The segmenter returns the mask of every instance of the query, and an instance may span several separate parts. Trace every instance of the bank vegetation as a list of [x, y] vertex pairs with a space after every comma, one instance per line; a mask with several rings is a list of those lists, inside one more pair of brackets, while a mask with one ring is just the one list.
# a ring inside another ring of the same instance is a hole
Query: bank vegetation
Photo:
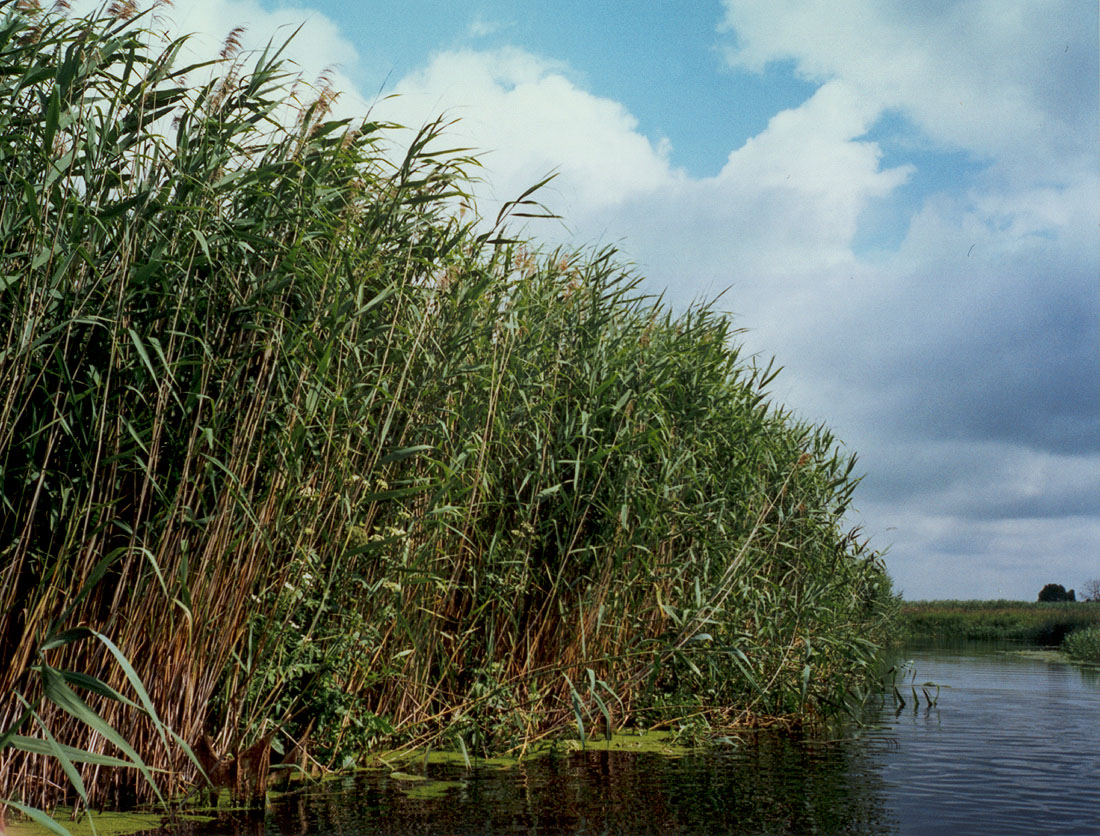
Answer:
[[331, 119], [332, 90], [301, 84], [273, 47], [259, 55], [238, 55], [232, 37], [215, 67], [181, 67], [181, 44], [153, 34], [155, 18], [118, 9], [86, 19], [10, 1], [0, 9], [0, 657], [0, 796], [27, 805], [122, 805], [181, 794], [209, 779], [254, 796], [281, 762], [340, 768], [378, 747], [426, 743], [459, 751], [514, 751], [562, 730], [583, 738], [621, 727], [819, 722], [861, 701], [893, 599], [880, 558], [845, 521], [855, 487], [854, 462], [824, 427], [799, 421], [767, 395], [774, 370], [740, 354], [730, 319], [706, 304], [678, 312], [641, 291], [640, 280], [612, 250], [544, 250], [511, 231], [542, 210], [527, 193], [494, 219], [481, 218], [469, 194], [476, 158], [448, 147], [440, 121], [411, 133], [373, 121]]
[[1100, 602], [1031, 602], [1008, 600], [940, 600], [903, 602], [898, 611], [897, 634], [900, 639], [911, 641], [953, 641], [986, 640], [1012, 641], [1041, 646], [1058, 646], [1074, 631], [1100, 626]]

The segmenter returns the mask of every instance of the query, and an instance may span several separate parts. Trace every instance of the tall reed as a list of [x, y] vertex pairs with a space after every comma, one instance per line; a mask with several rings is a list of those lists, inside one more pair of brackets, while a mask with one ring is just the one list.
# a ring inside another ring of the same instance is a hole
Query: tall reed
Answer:
[[[880, 560], [843, 521], [854, 491], [853, 464], [825, 428], [801, 424], [766, 397], [773, 373], [740, 358], [729, 319], [704, 305], [679, 314], [640, 292], [638, 279], [609, 252], [545, 252], [478, 218], [466, 193], [473, 157], [439, 147], [443, 123], [427, 125], [396, 155], [394, 126], [328, 120], [329, 93], [305, 88], [281, 64], [277, 47], [247, 59], [228, 50], [216, 78], [193, 86], [204, 67], [176, 67], [180, 48], [117, 16], [76, 18], [9, 1], [0, 10], [0, 469], [0, 696], [0, 730], [11, 726], [38, 686], [33, 668], [44, 627], [61, 617], [109, 636], [130, 661], [161, 721], [188, 743], [225, 758], [259, 745], [338, 764], [377, 744], [444, 737], [460, 747], [513, 748], [569, 723], [582, 730], [703, 715], [718, 723], [819, 717], [840, 711], [866, 683], [891, 594]], [[91, 692], [86, 699], [177, 792], [197, 778], [194, 763], [139, 710]], [[60, 799], [59, 765], [40, 756], [0, 752], [0, 790], [44, 806]], [[94, 675], [122, 693], [130, 686], [103, 645], [83, 642], [52, 648], [50, 665]], [[131, 772], [85, 766], [90, 804], [145, 799], [150, 791]], [[60, 740], [89, 751], [112, 752], [111, 744], [59, 706], [43, 706], [43, 724]], [[537, 214], [529, 193], [510, 208]]]

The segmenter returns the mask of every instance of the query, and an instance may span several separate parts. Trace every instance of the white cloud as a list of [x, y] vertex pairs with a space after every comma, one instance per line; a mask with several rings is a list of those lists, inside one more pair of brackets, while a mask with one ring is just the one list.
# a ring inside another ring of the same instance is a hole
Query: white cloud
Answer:
[[[669, 165], [667, 142], [653, 143], [639, 131], [636, 119], [618, 103], [592, 95], [570, 80], [570, 68], [515, 49], [488, 52], [454, 51], [435, 55], [427, 67], [397, 83], [397, 97], [385, 103], [378, 112], [412, 126], [445, 109], [461, 119], [453, 130], [460, 143], [485, 149], [486, 178], [499, 199], [515, 196], [546, 172], [557, 169], [560, 174], [542, 198], [563, 215], [580, 242], [624, 237], [623, 246], [661, 284], [672, 284], [672, 295], [682, 301], [702, 293], [713, 293], [749, 273], [754, 277], [781, 277], [788, 282], [812, 275], [816, 286], [822, 267], [854, 268], [851, 247], [859, 216], [871, 200], [888, 195], [912, 174], [909, 166], [883, 170], [878, 145], [861, 139], [878, 115], [844, 83], [827, 83], [802, 106], [778, 113], [763, 132], [732, 152], [720, 173], [712, 178], [694, 179]], [[754, 291], [739, 287], [739, 302]]]
[[316, 77], [326, 70], [336, 68], [345, 74], [342, 79], [348, 90], [354, 89], [345, 75], [354, 70], [359, 58], [356, 48], [343, 34], [336, 23], [322, 13], [309, 9], [285, 6], [270, 10], [255, 0], [189, 0], [168, 8], [165, 16], [176, 33], [190, 34], [193, 49], [206, 55], [217, 54], [229, 33], [236, 27], [243, 27], [242, 45], [245, 50], [262, 50], [270, 41], [277, 45], [294, 34], [285, 54], [299, 66], [307, 78]]
[[568, 67], [513, 48], [483, 52], [464, 50], [436, 54], [427, 67], [399, 81], [394, 90], [396, 97], [382, 104], [378, 113], [413, 127], [444, 111], [460, 120], [449, 133], [456, 139], [484, 152], [485, 177], [497, 198], [511, 199], [554, 169], [561, 173], [551, 192], [565, 199], [552, 207], [569, 216], [575, 207], [581, 211], [608, 208], [638, 194], [664, 187], [680, 177], [669, 165], [666, 152], [637, 131], [637, 120], [619, 103], [592, 95], [568, 79]]
[[[173, 37], [188, 36], [179, 64], [213, 60], [220, 56], [231, 32], [238, 30], [236, 37], [240, 45], [237, 54], [246, 69], [251, 69], [259, 55], [270, 46], [274, 51], [284, 48], [281, 57], [288, 61], [288, 70], [301, 75], [302, 82], [313, 86], [324, 79], [332, 90], [340, 93], [330, 112], [334, 118], [363, 118], [370, 107], [370, 102], [359, 94], [351, 79], [359, 62], [357, 49], [345, 36], [337, 24], [322, 13], [308, 8], [285, 6], [270, 10], [256, 0], [187, 0], [156, 8], [147, 26]], [[74, 4], [75, 13], [86, 13], [100, 8], [102, 4], [96, 0], [83, 0]], [[304, 90], [301, 95], [308, 100], [313, 94]], [[208, 72], [219, 72], [216, 66]]]
[[[881, 152], [876, 143], [858, 140], [878, 115], [841, 82], [826, 83], [800, 107], [783, 111], [771, 119], [767, 129], [730, 155], [716, 182], [731, 201], [753, 205], [752, 216], [757, 226], [769, 221], [786, 239], [773, 241], [768, 259], [775, 271], [803, 270], [809, 265], [816, 271], [828, 265], [848, 262], [859, 216], [871, 198], [884, 197], [904, 183], [913, 170], [909, 165], [886, 170], [880, 169]], [[759, 242], [749, 241], [754, 250]]]
[[[814, 80], [841, 79], [875, 107], [900, 109], [930, 139], [985, 156], [1014, 178], [1026, 181], [1039, 177], [1065, 184], [1091, 164], [1095, 101], [1081, 100], [1083, 74], [1096, 75], [1091, 33], [1081, 26], [1080, 5], [1074, 0], [1056, 0], [1039, 4], [1025, 0], [937, 3], [934, 7], [897, 0], [852, 0], [841, 13], [831, 0], [776, 0], [766, 5], [746, 0], [727, 0], [724, 27], [736, 40], [726, 53], [734, 65], [758, 71], [772, 61], [793, 60], [799, 73]], [[1055, 159], [1067, 162], [1070, 170], [1056, 171], [1049, 164]]]
[[508, 25], [496, 20], [487, 20], [478, 16], [468, 26], [467, 33], [470, 37], [479, 38], [490, 36], [504, 29]]

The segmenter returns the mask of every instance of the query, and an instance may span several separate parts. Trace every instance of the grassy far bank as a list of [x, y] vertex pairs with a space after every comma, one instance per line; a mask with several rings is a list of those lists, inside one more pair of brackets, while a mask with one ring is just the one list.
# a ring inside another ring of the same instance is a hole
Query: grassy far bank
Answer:
[[[1086, 632], [1100, 628], [1100, 602], [1027, 602], [1002, 600], [990, 601], [944, 601], [901, 602], [898, 615], [898, 635], [903, 640], [1004, 640], [1044, 646], [1059, 646], [1076, 631]], [[1073, 642], [1080, 643], [1084, 638], [1078, 637]]]
[[[609, 251], [546, 251], [509, 233], [509, 216], [482, 222], [466, 190], [477, 161], [444, 145], [441, 124], [426, 127], [399, 153], [394, 126], [329, 120], [331, 92], [303, 87], [278, 60], [278, 49], [245, 58], [228, 42], [218, 75], [175, 65], [179, 49], [120, 12], [84, 20], [0, 0], [0, 734], [0, 796], [46, 807], [62, 802], [115, 806], [183, 792], [201, 781], [199, 768], [241, 796], [262, 794], [269, 767], [279, 761], [345, 768], [381, 747], [428, 743], [460, 751], [514, 751], [566, 729], [582, 738], [626, 726], [816, 721], [841, 712], [867, 688], [894, 603], [880, 556], [843, 522], [856, 486], [854, 463], [825, 428], [796, 421], [767, 394], [775, 372], [739, 355], [730, 319], [705, 306], [677, 313], [639, 291], [639, 279]], [[528, 194], [510, 208], [519, 217], [541, 212]]]

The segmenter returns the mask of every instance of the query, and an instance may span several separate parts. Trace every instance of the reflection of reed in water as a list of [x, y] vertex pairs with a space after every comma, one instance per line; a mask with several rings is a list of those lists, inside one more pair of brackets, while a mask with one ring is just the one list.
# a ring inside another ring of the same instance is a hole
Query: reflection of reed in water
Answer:
[[338, 782], [329, 782], [274, 800], [265, 817], [225, 817], [207, 828], [192, 827], [177, 836], [203, 836], [215, 833], [291, 836], [325, 833], [344, 834], [625, 833], [860, 833], [888, 834], [897, 830], [883, 803], [883, 784], [872, 763], [876, 749], [857, 741], [826, 742], [791, 735], [761, 734], [751, 741], [728, 749], [674, 757], [655, 754], [595, 750], [542, 757], [505, 769], [476, 765], [471, 772], [452, 764], [427, 764], [424, 783], [395, 778], [379, 770]]

